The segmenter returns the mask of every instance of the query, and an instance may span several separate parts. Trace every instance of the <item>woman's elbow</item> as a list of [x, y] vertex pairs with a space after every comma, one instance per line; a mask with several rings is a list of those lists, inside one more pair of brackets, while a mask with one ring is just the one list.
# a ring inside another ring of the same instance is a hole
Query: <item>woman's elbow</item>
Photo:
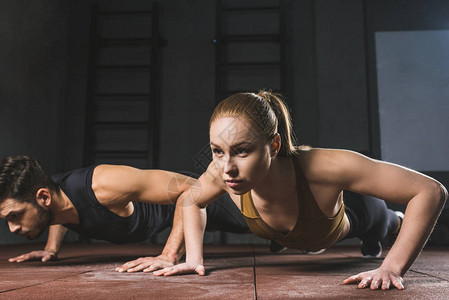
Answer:
[[441, 184], [439, 184], [440, 191], [442, 200], [441, 200], [443, 204], [444, 205], [448, 198], [448, 192], [446, 188]]
[[441, 208], [445, 205], [445, 203], [447, 200], [448, 196], [448, 192], [446, 188], [441, 184], [438, 182], [434, 181], [429, 187], [429, 189], [428, 189], [437, 205]]

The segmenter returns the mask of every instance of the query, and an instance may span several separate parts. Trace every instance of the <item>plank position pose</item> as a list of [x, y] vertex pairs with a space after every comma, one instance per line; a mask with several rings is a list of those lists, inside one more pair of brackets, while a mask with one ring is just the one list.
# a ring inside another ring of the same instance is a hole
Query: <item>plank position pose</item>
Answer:
[[[243, 214], [252, 232], [259, 236], [274, 240], [281, 245], [291, 248], [315, 250], [326, 248], [345, 238], [358, 237], [362, 240], [362, 255], [378, 257], [381, 253], [381, 240], [398, 232], [397, 238], [388, 254], [379, 268], [349, 277], [344, 283], [358, 283], [358, 288], [389, 289], [391, 285], [403, 290], [403, 276], [415, 260], [429, 236], [447, 197], [447, 192], [443, 186], [433, 179], [414, 171], [393, 164], [371, 159], [351, 151], [331, 149], [321, 149], [295, 146], [290, 117], [287, 107], [277, 96], [269, 92], [263, 91], [256, 93], [237, 93], [222, 101], [213, 112], [210, 122], [210, 144], [213, 154], [213, 160], [205, 173], [201, 175], [193, 187], [202, 191], [198, 194], [186, 193], [183, 204], [186, 251], [186, 262], [154, 272], [155, 276], [195, 272], [204, 276], [202, 244], [206, 218], [205, 207], [227, 191]], [[379, 199], [407, 205], [403, 221]], [[362, 197], [357, 194], [368, 195], [372, 197]]]
[[[177, 199], [195, 183], [196, 179], [181, 174], [159, 170], [142, 170], [124, 166], [102, 165], [88, 167], [49, 177], [34, 158], [26, 156], [16, 156], [3, 159], [0, 166], [0, 217], [7, 221], [11, 232], [33, 239], [37, 237], [50, 225], [47, 243], [43, 251], [35, 251], [9, 259], [10, 263], [41, 259], [44, 262], [56, 258], [65, 234], [69, 228], [87, 237], [118, 243], [127, 243], [143, 241], [166, 228], [172, 226], [172, 230], [161, 255], [154, 257], [144, 257], [124, 264], [115, 270], [122, 272], [133, 272], [140, 271], [149, 272], [176, 264], [184, 253], [184, 242], [181, 205]], [[215, 206], [208, 209], [209, 220], [208, 229], [241, 233], [249, 231], [244, 219], [229, 197], [225, 196], [220, 199]]]

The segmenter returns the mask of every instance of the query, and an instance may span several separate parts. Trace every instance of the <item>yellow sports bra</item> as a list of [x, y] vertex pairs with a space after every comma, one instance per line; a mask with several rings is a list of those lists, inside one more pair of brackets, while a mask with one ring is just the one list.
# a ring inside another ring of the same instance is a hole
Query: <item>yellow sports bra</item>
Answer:
[[306, 250], [317, 250], [330, 247], [335, 243], [344, 227], [345, 220], [344, 216], [345, 214], [344, 203], [338, 212], [335, 216], [330, 218], [323, 214], [315, 200], [296, 156], [294, 156], [293, 161], [295, 169], [296, 179], [296, 186], [298, 194], [299, 213], [297, 222], [292, 230], [285, 234], [275, 230], [263, 221], [254, 205], [251, 195], [251, 191], [241, 196], [241, 211], [251, 231], [256, 235], [260, 237], [275, 241], [285, 247]]

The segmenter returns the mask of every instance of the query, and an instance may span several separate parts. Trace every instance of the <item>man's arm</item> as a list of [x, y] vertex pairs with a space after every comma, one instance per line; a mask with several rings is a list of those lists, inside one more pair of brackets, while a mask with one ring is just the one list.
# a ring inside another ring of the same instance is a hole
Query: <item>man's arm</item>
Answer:
[[[178, 200], [176, 206], [174, 216], [172, 229], [161, 255], [161, 256], [165, 258], [169, 261], [173, 262], [173, 264], [177, 264], [181, 258], [184, 254], [185, 250], [184, 241], [183, 218], [183, 214], [182, 207], [183, 209], [182, 200]], [[155, 268], [151, 268], [151, 269], [146, 271], [150, 272], [156, 270]]]
[[181, 200], [177, 202], [174, 214], [172, 230], [160, 255], [156, 257], [142, 257], [136, 260], [128, 262], [117, 268], [116, 271], [121, 272], [137, 272], [141, 271], [146, 272], [151, 272], [160, 269], [170, 267], [178, 263], [185, 251], [184, 242], [184, 235], [182, 218], [183, 217]]
[[158, 170], [142, 170], [130, 167], [122, 166], [100, 165], [94, 171], [92, 187], [96, 196], [100, 203], [115, 213], [122, 216], [127, 216], [131, 211], [132, 206], [130, 200], [154, 204], [176, 204], [173, 222], [172, 230], [161, 255], [154, 257], [143, 257], [133, 261], [128, 262], [116, 269], [116, 271], [123, 272], [135, 272], [139, 271], [150, 272], [162, 268], [168, 267], [177, 263], [184, 253], [184, 240], [182, 222], [182, 206], [179, 202], [180, 196], [192, 186], [196, 181], [196, 179], [173, 172]]
[[9, 262], [19, 262], [35, 260], [40, 260], [44, 262], [57, 259], [57, 253], [59, 252], [62, 242], [67, 231], [67, 228], [61, 225], [51, 225], [49, 228], [49, 232], [46, 245], [44, 249], [39, 251], [34, 251], [9, 259]]

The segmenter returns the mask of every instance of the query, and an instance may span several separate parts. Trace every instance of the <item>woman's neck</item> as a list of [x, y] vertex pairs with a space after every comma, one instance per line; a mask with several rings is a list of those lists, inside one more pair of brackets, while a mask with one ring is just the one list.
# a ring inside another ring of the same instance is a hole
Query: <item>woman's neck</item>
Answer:
[[294, 176], [291, 176], [292, 166], [292, 162], [291, 158], [287, 157], [275, 157], [272, 162], [265, 178], [256, 186], [252, 188], [253, 193], [257, 195], [261, 199], [268, 201], [275, 198], [284, 192], [288, 191], [291, 182], [295, 182]]

